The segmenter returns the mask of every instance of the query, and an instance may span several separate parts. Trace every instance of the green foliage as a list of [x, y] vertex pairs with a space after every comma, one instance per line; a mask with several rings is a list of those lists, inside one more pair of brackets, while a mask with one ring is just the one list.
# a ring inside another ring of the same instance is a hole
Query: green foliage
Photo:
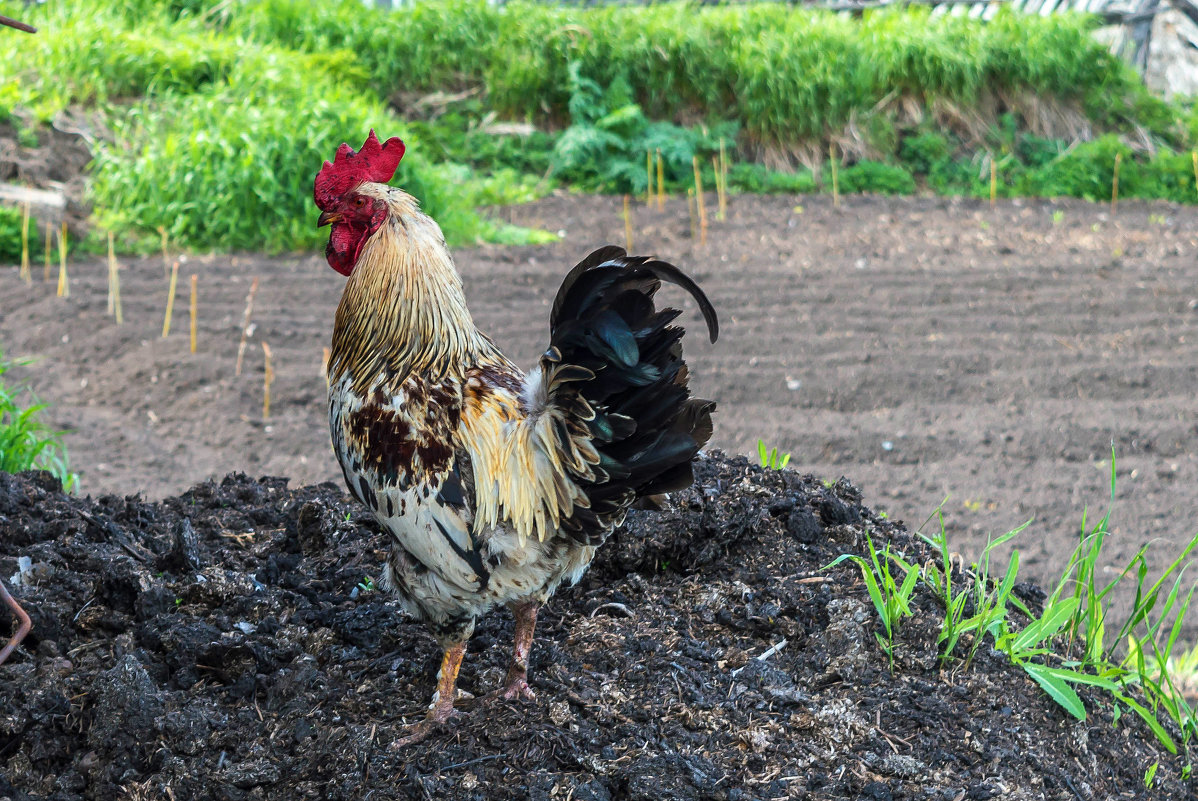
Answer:
[[[0, 264], [19, 264], [21, 255], [21, 241], [22, 213], [20, 209], [8, 206], [0, 206]], [[42, 241], [36, 220], [31, 220], [29, 224], [29, 251], [31, 260], [36, 260], [42, 248]]]
[[6, 384], [2, 378], [13, 366], [25, 364], [8, 362], [0, 352], [0, 472], [14, 473], [32, 469], [48, 470], [62, 483], [65, 490], [71, 491], [77, 477], [69, 471], [65, 447], [61, 445], [58, 434], [43, 423], [40, 414], [47, 406], [38, 402], [27, 390], [19, 386], [14, 387]]
[[776, 470], [780, 470], [786, 467], [790, 461], [791, 455], [788, 453], [780, 455], [777, 447], [768, 450], [763, 440], [758, 439], [758, 452], [760, 465], [763, 467]]
[[[1147, 544], [1134, 555], [1127, 567], [1104, 585], [1101, 580], [1107, 560], [1102, 551], [1109, 533], [1110, 509], [1092, 528], [1083, 520], [1080, 539], [1055, 589], [1044, 601], [1042, 614], [1034, 615], [1011, 594], [1018, 569], [1018, 550], [1014, 551], [1005, 576], [997, 585], [989, 577], [990, 550], [1015, 536], [1022, 527], [988, 544], [970, 576], [953, 566], [940, 510], [940, 533], [924, 539], [935, 548], [940, 560], [923, 566], [923, 582], [946, 610], [940, 638], [942, 661], [958, 656], [957, 645], [968, 636], [972, 642], [965, 666], [986, 636], [1070, 715], [1085, 721], [1088, 712], [1077, 688], [1084, 685], [1104, 692], [1112, 707], [1116, 722], [1126, 709], [1141, 719], [1164, 747], [1173, 753], [1186, 750], [1198, 731], [1198, 709], [1185, 697], [1180, 676], [1192, 674], [1193, 653], [1175, 656], [1179, 637], [1193, 599], [1194, 587], [1186, 588], [1182, 578], [1189, 559], [1198, 546], [1196, 535], [1154, 583], [1147, 583]], [[1108, 598], [1127, 576], [1135, 574], [1135, 599], [1130, 613], [1112, 637], [1108, 621]], [[1112, 505], [1115, 491], [1115, 459], [1112, 451], [1110, 488]], [[1125, 643], [1126, 654], [1117, 657], [1115, 648]], [[1027, 622], [1020, 627], [1015, 616], [1022, 616]]]
[[875, 633], [877, 641], [890, 660], [890, 669], [894, 670], [894, 638], [900, 620], [913, 614], [909, 603], [920, 576], [920, 570], [892, 551], [890, 543], [886, 543], [881, 553], [877, 549], [867, 532], [866, 539], [869, 559], [845, 553], [821, 569], [827, 570], [846, 560], [851, 560], [858, 566], [872, 603], [883, 624], [885, 636]]

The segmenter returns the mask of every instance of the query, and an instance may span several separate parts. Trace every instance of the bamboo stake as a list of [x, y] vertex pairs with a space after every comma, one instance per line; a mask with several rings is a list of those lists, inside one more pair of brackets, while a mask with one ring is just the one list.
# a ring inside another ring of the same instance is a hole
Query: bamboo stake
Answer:
[[320, 373], [321, 377], [325, 378], [327, 383], [328, 373], [328, 365], [331, 354], [330, 347], [323, 347], [323, 359]]
[[726, 218], [727, 196], [727, 183], [728, 165], [726, 153], [725, 140], [721, 138], [720, 143], [719, 164], [717, 169], [717, 173], [720, 177], [717, 185], [718, 191], [718, 200], [719, 206], [717, 219], [723, 222]]
[[726, 220], [727, 197], [727, 177], [723, 170], [723, 164], [717, 156], [712, 156], [712, 162], [716, 180], [717, 202], [717, 211], [716, 220], [721, 221]]
[[1195, 180], [1196, 191], [1198, 191], [1198, 149], [1192, 151], [1192, 158]]
[[695, 195], [700, 225], [700, 244], [705, 246], [707, 238], [707, 219], [699, 159], [695, 154], [692, 158], [695, 186]]
[[694, 194], [693, 188], [687, 188], [688, 213], [690, 224], [690, 229], [692, 241], [698, 239], [698, 234], [695, 209]]
[[31, 205], [27, 202], [23, 204], [22, 212], [21, 257], [20, 276], [27, 284], [31, 284], [31, 275], [29, 249], [29, 227], [31, 211]]
[[168, 337], [172, 318], [173, 306], [176, 290], [179, 263], [177, 261], [172, 264], [170, 275], [170, 279], [164, 323], [161, 336], [164, 338]]
[[653, 196], [653, 161], [651, 149], [646, 149], [646, 175], [647, 179], [646, 194], [646, 206], [651, 205]]
[[51, 223], [47, 221], [45, 229], [45, 247], [44, 272], [43, 279], [46, 283], [50, 280], [51, 264], [51, 251], [53, 239], [53, 229]]
[[109, 297], [108, 312], [114, 316], [118, 325], [123, 324], [123, 316], [120, 291], [119, 266], [115, 257], [113, 235], [110, 231], [108, 235], [109, 255]]
[[990, 205], [993, 210], [996, 206], [997, 188], [997, 175], [996, 162], [992, 153], [990, 155]]
[[1116, 214], [1117, 210], [1118, 192], [1119, 176], [1122, 157], [1122, 153], [1117, 153], [1115, 157], [1112, 187], [1111, 206], [1111, 211], [1112, 215]]
[[190, 352], [193, 354], [197, 352], [197, 290], [198, 278], [197, 274], [191, 274], [190, 279]]
[[110, 315], [114, 315], [115, 303], [115, 299], [113, 281], [115, 258], [113, 233], [110, 230], [107, 234], [108, 254], [108, 289], [106, 313]]
[[67, 270], [67, 226], [65, 220], [61, 224], [60, 234], [58, 239], [59, 247], [60, 268], [57, 289], [57, 297], [69, 298], [69, 280]]
[[161, 236], [161, 242], [163, 259], [164, 273], [164, 279], [168, 276], [170, 262], [168, 252], [168, 235], [165, 227], [159, 225], [158, 230]]
[[663, 163], [660, 149], [656, 149], [656, 156], [657, 188], [657, 204], [659, 212], [664, 210], [665, 204], [664, 176]]
[[631, 215], [630, 210], [630, 196], [625, 194], [623, 198], [623, 218], [626, 243], [626, 251], [630, 253], [633, 248]]
[[839, 197], [838, 172], [838, 167], [834, 144], [829, 144], [829, 153], [832, 175], [833, 204], [835, 208], [839, 208], [840, 204]]
[[247, 344], [247, 339], [254, 300], [258, 287], [259, 277], [254, 277], [247, 297], [247, 301], [243, 318], [242, 330], [242, 334], [238, 350], [238, 354], [236, 362], [235, 375], [239, 376], [242, 371], [243, 359]]
[[263, 342], [262, 347], [264, 354], [264, 384], [263, 407], [263, 419], [266, 420], [270, 418], [270, 387], [274, 377], [272, 366], [272, 355], [271, 350], [267, 343]]

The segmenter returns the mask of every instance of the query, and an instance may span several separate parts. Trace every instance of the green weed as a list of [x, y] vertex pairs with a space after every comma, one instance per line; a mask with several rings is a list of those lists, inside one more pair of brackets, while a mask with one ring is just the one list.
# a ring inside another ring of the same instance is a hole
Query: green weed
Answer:
[[875, 636], [880, 646], [889, 658], [891, 671], [894, 669], [894, 639], [900, 620], [911, 615], [910, 601], [920, 575], [919, 569], [891, 550], [890, 542], [879, 553], [871, 538], [867, 533], [866, 540], [869, 556], [868, 560], [856, 555], [842, 554], [820, 570], [827, 570], [846, 560], [852, 560], [860, 570], [870, 598], [885, 630], [885, 637], [875, 631]]
[[761, 466], [771, 469], [780, 470], [786, 467], [792, 456], [788, 453], [780, 455], [777, 448], [767, 449], [763, 440], [759, 439], [758, 444], [758, 449], [759, 459]]
[[13, 366], [23, 365], [28, 362], [9, 362], [0, 354], [0, 472], [14, 473], [32, 469], [48, 470], [60, 481], [67, 492], [72, 491], [77, 478], [68, 468], [66, 449], [59, 440], [59, 434], [47, 426], [41, 419], [41, 413], [47, 405], [39, 403], [24, 387], [5, 384], [3, 377]]

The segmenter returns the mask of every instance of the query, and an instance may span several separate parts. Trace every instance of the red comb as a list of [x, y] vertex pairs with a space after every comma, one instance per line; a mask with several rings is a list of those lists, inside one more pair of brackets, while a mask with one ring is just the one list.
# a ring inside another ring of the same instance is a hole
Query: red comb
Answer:
[[393, 137], [381, 144], [372, 128], [360, 151], [356, 152], [345, 142], [338, 148], [333, 162], [326, 161], [315, 179], [314, 198], [317, 206], [323, 210], [328, 210], [335, 200], [365, 182], [387, 183], [393, 176], [405, 152], [405, 146], [399, 138]]

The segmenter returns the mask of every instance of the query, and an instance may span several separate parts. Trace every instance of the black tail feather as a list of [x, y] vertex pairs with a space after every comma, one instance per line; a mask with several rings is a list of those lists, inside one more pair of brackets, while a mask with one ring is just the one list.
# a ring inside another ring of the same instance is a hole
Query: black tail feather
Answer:
[[563, 406], [572, 406], [569, 394], [585, 402], [595, 413], [585, 422], [601, 461], [595, 467], [597, 481], [583, 488], [591, 504], [589, 509], [580, 509], [562, 526], [578, 541], [596, 545], [633, 500], [687, 487], [694, 480], [690, 462], [711, 437], [714, 402], [691, 398], [681, 349], [682, 328], [672, 324], [681, 312], [671, 308], [657, 308], [653, 299], [663, 280], [682, 287], [696, 300], [713, 342], [718, 338], [718, 319], [713, 306], [697, 284], [673, 265], [645, 257], [629, 257], [622, 248], [611, 246], [594, 251], [566, 276], [556, 296], [551, 313], [551, 347], [542, 361], [542, 368], [577, 369], [582, 378], [557, 385], [559, 396], [552, 399]]

